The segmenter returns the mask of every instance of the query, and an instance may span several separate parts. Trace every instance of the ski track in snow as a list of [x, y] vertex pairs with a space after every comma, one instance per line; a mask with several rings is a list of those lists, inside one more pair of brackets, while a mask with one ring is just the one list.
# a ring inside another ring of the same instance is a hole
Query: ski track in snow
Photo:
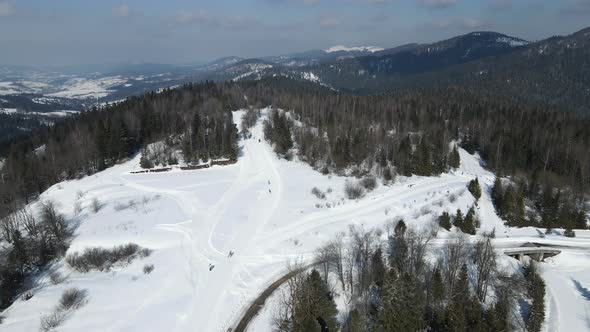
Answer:
[[[474, 200], [466, 189], [466, 184], [477, 175], [483, 190], [477, 211], [482, 221], [481, 231], [496, 230], [496, 248], [509, 247], [528, 241], [581, 246], [542, 265], [547, 282], [548, 311], [546, 329], [550, 331], [575, 330], [583, 326], [582, 313], [574, 307], [561, 308], [563, 298], [582, 308], [589, 303], [567, 276], [573, 275], [582, 287], [590, 288], [590, 277], [584, 277], [590, 269], [590, 258], [582, 247], [590, 247], [589, 233], [572, 240], [557, 236], [539, 238], [534, 228], [516, 230], [505, 227], [496, 214], [489, 196], [495, 176], [481, 167], [479, 158], [461, 150], [461, 169], [436, 177], [419, 177], [403, 178], [391, 187], [381, 186], [361, 199], [354, 201], [342, 200], [345, 177], [321, 175], [302, 163], [279, 160], [263, 137], [262, 122], [268, 110], [262, 110], [262, 117], [251, 131], [253, 138], [240, 141], [241, 156], [236, 164], [202, 170], [148, 174], [129, 174], [139, 168], [139, 158], [78, 181], [69, 181], [53, 187], [42, 196], [64, 203], [67, 214], [77, 199], [89, 207], [91, 198], [96, 197], [109, 204], [98, 214], [85, 214], [69, 252], [93, 245], [110, 246], [132, 241], [155, 250], [151, 257], [107, 274], [99, 272], [84, 274], [73, 272], [61, 263], [61, 269], [72, 278], [66, 283], [89, 289], [90, 302], [66, 320], [60, 331], [220, 331], [225, 332], [237, 322], [241, 314], [266, 286], [284, 273], [287, 263], [295, 261], [310, 261], [315, 249], [338, 232], [345, 232], [348, 225], [354, 224], [369, 228], [382, 226], [387, 220], [402, 217], [418, 227], [428, 223], [441, 211], [453, 212], [459, 207], [465, 212]], [[5, 313], [7, 317], [0, 331], [38, 331], [39, 316], [51, 311], [65, 285], [44, 285], [29, 302], [18, 300]], [[138, 203], [134, 211], [113, 212], [111, 205], [133, 198], [138, 202], [148, 197], [147, 203]], [[254, 320], [251, 331], [268, 331], [271, 313], [269, 308]], [[320, 201], [309, 193], [316, 186], [324, 190], [327, 186], [335, 190]], [[141, 267], [148, 262], [155, 263], [155, 270], [148, 277], [142, 274]], [[240, 123], [242, 111], [234, 112], [234, 122]], [[447, 232], [441, 231], [442, 237], [432, 243], [442, 243]], [[319, 204], [330, 203], [332, 207], [315, 208]], [[79, 189], [84, 193], [83, 198], [75, 198]], [[580, 268], [574, 265], [580, 258], [584, 263]], [[109, 292], [117, 294], [115, 306]], [[450, 202], [451, 194], [457, 197], [456, 202]], [[416, 212], [423, 210], [431, 211], [425, 214]]]

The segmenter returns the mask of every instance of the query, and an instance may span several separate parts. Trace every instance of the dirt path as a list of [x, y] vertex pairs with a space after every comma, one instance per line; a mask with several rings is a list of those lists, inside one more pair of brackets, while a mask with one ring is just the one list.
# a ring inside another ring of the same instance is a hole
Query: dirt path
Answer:
[[236, 332], [245, 332], [249, 324], [252, 320], [258, 313], [264, 305], [266, 300], [283, 284], [290, 279], [296, 275], [320, 263], [314, 263], [302, 267], [288, 273], [284, 275], [266, 288], [251, 304], [240, 319], [234, 330], [229, 330], [227, 331]]

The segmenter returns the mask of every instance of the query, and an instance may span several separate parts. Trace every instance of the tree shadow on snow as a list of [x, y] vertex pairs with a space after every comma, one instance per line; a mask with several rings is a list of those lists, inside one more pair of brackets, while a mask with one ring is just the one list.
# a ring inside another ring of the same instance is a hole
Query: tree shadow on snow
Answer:
[[575, 286], [578, 292], [588, 301], [590, 301], [590, 290], [582, 285], [581, 283], [573, 278], [571, 278], [571, 279]]

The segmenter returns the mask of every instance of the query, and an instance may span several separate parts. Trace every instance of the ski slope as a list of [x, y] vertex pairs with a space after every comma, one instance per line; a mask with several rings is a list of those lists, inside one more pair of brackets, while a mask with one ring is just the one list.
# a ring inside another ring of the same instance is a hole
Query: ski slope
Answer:
[[[50, 199], [59, 202], [60, 209], [79, 225], [68, 253], [79, 251], [90, 246], [110, 247], [131, 242], [153, 250], [149, 257], [135, 260], [129, 266], [113, 268], [109, 273], [94, 271], [84, 274], [72, 270], [62, 261], [51, 268], [69, 277], [64, 283], [53, 285], [46, 274], [39, 278], [32, 298], [27, 301], [20, 299], [4, 312], [5, 319], [0, 331], [38, 331], [41, 317], [52, 312], [64, 288], [76, 287], [88, 290], [88, 303], [68, 316], [58, 331], [226, 331], [234, 325], [253, 299], [284, 272], [289, 262], [311, 260], [316, 249], [338, 233], [347, 231], [349, 225], [371, 229], [402, 217], [414, 227], [428, 226], [443, 211], [454, 212], [459, 208], [466, 212], [474, 200], [465, 185], [477, 175], [484, 192], [477, 211], [482, 223], [481, 231], [497, 230], [496, 246], [507, 247], [530, 241], [569, 244], [574, 241], [579, 248], [590, 247], [590, 233], [580, 232], [576, 240], [553, 235], [540, 239], [535, 228], [517, 229], [506, 228], [495, 213], [488, 193], [495, 176], [481, 167], [479, 158], [461, 150], [462, 165], [459, 170], [436, 177], [398, 178], [394, 185], [381, 186], [355, 202], [344, 198], [345, 177], [322, 175], [301, 162], [280, 160], [263, 139], [262, 118], [252, 130], [252, 138], [240, 141], [240, 155], [237, 164], [190, 171], [175, 170], [164, 173], [130, 174], [139, 168], [139, 157], [89, 177], [55, 185], [42, 195], [41, 201]], [[586, 331], [584, 311], [590, 301], [587, 297], [590, 286], [590, 254], [580, 249], [564, 253], [541, 264], [548, 286], [548, 303], [555, 303], [548, 312], [550, 331]], [[266, 309], [251, 325], [250, 331], [271, 331], [272, 307]], [[327, 193], [325, 199], [319, 199], [310, 193], [314, 186]], [[96, 214], [91, 208], [93, 199], [98, 199], [104, 205]], [[153, 264], [155, 268], [151, 274], [143, 274], [142, 269], [145, 264]], [[236, 111], [233, 120], [239, 122], [242, 112]], [[444, 239], [449, 232], [439, 231], [439, 236]], [[83, 209], [75, 214], [76, 203]], [[262, 110], [263, 119], [268, 110]]]

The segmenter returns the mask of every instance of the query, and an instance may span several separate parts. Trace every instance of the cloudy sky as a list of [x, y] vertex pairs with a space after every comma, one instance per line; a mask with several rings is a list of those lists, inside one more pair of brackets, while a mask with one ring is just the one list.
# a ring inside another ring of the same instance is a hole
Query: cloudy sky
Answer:
[[364, 46], [373, 45], [387, 48], [410, 42], [429, 42], [476, 30], [492, 30], [531, 40], [535, 40], [558, 34], [567, 34], [590, 25], [590, 0], [206, 0], [125, 0], [0, 0], [0, 64], [62, 65], [67, 64], [96, 64], [130, 62], [192, 63], [229, 55], [248, 57], [280, 54], [311, 49], [324, 49], [334, 45]]

